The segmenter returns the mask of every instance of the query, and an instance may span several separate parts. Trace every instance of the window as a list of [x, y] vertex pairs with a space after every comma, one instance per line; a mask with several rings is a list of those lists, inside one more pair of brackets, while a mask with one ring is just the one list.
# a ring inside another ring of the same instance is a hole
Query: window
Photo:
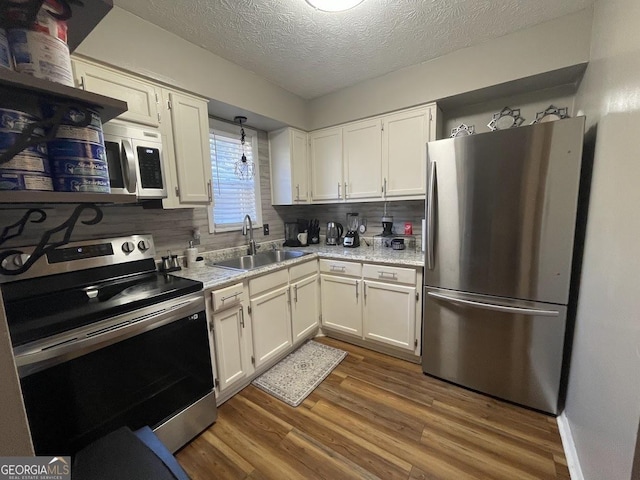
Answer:
[[235, 166], [242, 156], [242, 146], [240, 140], [240, 127], [210, 119], [210, 132], [209, 136], [211, 155], [212, 177], [212, 186], [214, 198], [214, 205], [210, 212], [209, 223], [211, 233], [238, 230], [242, 227], [243, 221], [247, 213], [251, 217], [254, 228], [261, 227], [262, 222], [261, 213], [257, 137], [256, 132], [245, 127], [245, 146], [244, 151], [248, 161], [255, 164], [254, 175], [253, 179], [243, 179], [236, 175]]

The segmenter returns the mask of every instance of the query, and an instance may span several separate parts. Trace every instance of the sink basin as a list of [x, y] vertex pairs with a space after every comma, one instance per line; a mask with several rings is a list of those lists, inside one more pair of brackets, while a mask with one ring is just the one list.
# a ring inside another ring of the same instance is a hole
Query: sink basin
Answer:
[[293, 251], [275, 250], [271, 251], [258, 253], [254, 255], [247, 255], [226, 260], [212, 263], [212, 265], [240, 270], [250, 270], [276, 263], [286, 260], [300, 257], [311, 253], [312, 252]]

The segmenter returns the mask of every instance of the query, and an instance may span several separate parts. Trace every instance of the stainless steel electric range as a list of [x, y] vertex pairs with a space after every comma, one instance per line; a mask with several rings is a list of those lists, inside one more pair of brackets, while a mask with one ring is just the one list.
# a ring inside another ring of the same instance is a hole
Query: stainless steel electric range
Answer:
[[[40, 258], [25, 272], [18, 275], [0, 275], [0, 282], [6, 315], [35, 451], [42, 455], [72, 455], [90, 442], [124, 425], [134, 429], [149, 425], [171, 451], [175, 451], [212, 423], [216, 417], [216, 409], [210, 347], [202, 283], [162, 273], [156, 271], [154, 242], [150, 234], [70, 243], [49, 252]], [[7, 257], [1, 265], [7, 270], [18, 269], [33, 251], [34, 247], [21, 249], [24, 254]]]

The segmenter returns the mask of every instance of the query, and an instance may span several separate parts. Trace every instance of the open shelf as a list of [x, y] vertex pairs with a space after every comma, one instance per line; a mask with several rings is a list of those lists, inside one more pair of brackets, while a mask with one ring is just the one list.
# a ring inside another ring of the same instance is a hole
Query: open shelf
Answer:
[[54, 102], [58, 101], [73, 101], [98, 108], [103, 123], [127, 111], [127, 106], [126, 102], [61, 84], [38, 78], [26, 74], [0, 68], [0, 98], [5, 95], [10, 95], [18, 90], [23, 94], [32, 95], [38, 98]]
[[75, 192], [26, 191], [0, 191], [0, 204], [31, 204], [40, 203], [55, 204], [70, 203], [74, 204], [85, 203], [110, 204], [114, 204], [137, 203], [136, 195], [97, 193]]

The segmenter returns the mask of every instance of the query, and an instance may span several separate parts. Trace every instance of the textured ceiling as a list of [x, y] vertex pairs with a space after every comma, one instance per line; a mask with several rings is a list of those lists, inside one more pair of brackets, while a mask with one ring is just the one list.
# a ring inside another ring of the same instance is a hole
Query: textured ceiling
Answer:
[[116, 5], [136, 15], [245, 68], [306, 99], [310, 99], [404, 67], [426, 61], [456, 50], [500, 36], [580, 10], [592, 4], [593, 0], [368, 0], [347, 12], [331, 13], [317, 11], [301, 0], [115, 0]]

